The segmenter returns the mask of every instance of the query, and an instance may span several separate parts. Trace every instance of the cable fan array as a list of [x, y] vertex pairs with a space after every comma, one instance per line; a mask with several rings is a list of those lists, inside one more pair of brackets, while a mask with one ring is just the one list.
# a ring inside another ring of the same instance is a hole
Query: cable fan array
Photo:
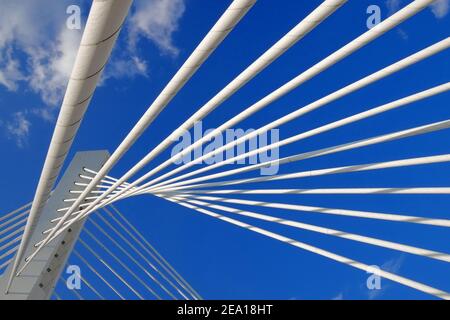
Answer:
[[0, 217], [0, 274], [4, 272], [7, 266], [8, 266], [17, 250], [24, 230], [28, 215], [30, 211], [31, 203], [29, 203], [15, 210]]
[[[197, 300], [202, 298], [146, 238], [132, 224], [119, 209], [112, 205], [100, 210], [87, 221], [74, 250], [63, 270], [53, 293], [53, 299], [123, 299], [152, 299]], [[0, 275], [6, 270], [17, 250], [18, 244], [24, 229], [25, 222], [30, 210], [30, 203], [1, 217], [0, 233], [2, 237], [0, 241]], [[77, 272], [70, 271], [74, 266], [78, 268]]]
[[[41, 249], [55, 239], [73, 224], [118, 201], [135, 196], [152, 195], [208, 216], [251, 231], [360, 270], [367, 271], [371, 263], [362, 262], [245, 222], [247, 218], [291, 227], [444, 262], [450, 262], [450, 254], [443, 252], [360, 234], [279, 217], [258, 212], [259, 208], [267, 208], [298, 212], [308, 212], [320, 215], [330, 215], [392, 223], [403, 223], [448, 228], [450, 220], [431, 217], [303, 205], [241, 198], [253, 195], [302, 195], [306, 194], [335, 195], [389, 194], [398, 195], [450, 194], [450, 187], [399, 187], [395, 186], [359, 188], [272, 188], [269, 183], [276, 181], [290, 181], [308, 178], [385, 170], [446, 163], [450, 162], [450, 154], [433, 155], [378, 162], [359, 163], [343, 166], [330, 165], [322, 168], [290, 172], [268, 176], [232, 177], [236, 175], [251, 174], [262, 168], [275, 165], [285, 168], [298, 162], [343, 152], [443, 131], [450, 127], [450, 119], [424, 124], [406, 129], [349, 141], [345, 143], [291, 155], [277, 159], [226, 170], [221, 167], [276, 149], [379, 115], [446, 93], [450, 88], [450, 82], [443, 83], [344, 118], [217, 162], [194, 169], [208, 160], [273, 129], [278, 128], [329, 104], [447, 50], [450, 45], [449, 36], [420, 50], [322, 97], [235, 139], [182, 165], [174, 167], [174, 163], [220, 134], [243, 121], [344, 59], [412, 17], [431, 4], [434, 0], [415, 0], [371, 29], [359, 36], [270, 93], [236, 114], [211, 132], [193, 143], [187, 148], [157, 165], [152, 165], [149, 170], [134, 180], [129, 181], [171, 146], [181, 135], [207, 116], [343, 5], [346, 0], [326, 0], [236, 77], [124, 174], [118, 178], [108, 176], [110, 171], [178, 92], [254, 4], [254, 0], [235, 0], [193, 52], [115, 151], [99, 172], [85, 168], [83, 191], [73, 192], [74, 198], [66, 200], [68, 207], [58, 209], [62, 214], [46, 232], [27, 262], [31, 261]], [[122, 290], [127, 290], [140, 299], [145, 296], [136, 290], [90, 246], [82, 239], [75, 255], [95, 273], [99, 271], [89, 264], [86, 254], [100, 262], [122, 285]], [[161, 290], [157, 293], [144, 286], [149, 279], [140, 278], [122, 266], [129, 275], [157, 298], [163, 298], [162, 294], [177, 298], [198, 297], [189, 287], [171, 285], [169, 281], [157, 283]], [[380, 270], [380, 276], [409, 287], [443, 299], [450, 299], [450, 293], [385, 270]], [[114, 259], [114, 253], [98, 239], [91, 237], [98, 247]], [[123, 294], [103, 277], [106, 286], [120, 298], [125, 298]], [[95, 228], [99, 227], [97, 219], [89, 219]], [[111, 218], [121, 213], [107, 211]], [[104, 217], [97, 217], [109, 227]], [[121, 237], [117, 233], [110, 241]], [[25, 262], [19, 273], [28, 266]], [[87, 236], [93, 236], [92, 232], [86, 231]], [[236, 189], [226, 189], [236, 185]], [[235, 199], [229, 195], [239, 195]]]

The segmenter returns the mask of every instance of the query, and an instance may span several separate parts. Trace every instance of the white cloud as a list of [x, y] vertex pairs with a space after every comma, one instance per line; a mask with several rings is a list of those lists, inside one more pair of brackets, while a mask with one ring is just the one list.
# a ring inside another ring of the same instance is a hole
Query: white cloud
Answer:
[[29, 56], [28, 63], [30, 67], [30, 73], [28, 79], [29, 84], [32, 90], [40, 95], [43, 101], [49, 106], [58, 106], [64, 93], [72, 68], [74, 62], [81, 38], [81, 32], [76, 30], [71, 30], [63, 28], [57, 38], [56, 42], [48, 45], [47, 48], [39, 47], [28, 53]]
[[[69, 2], [65, 0], [56, 2], [52, 0], [29, 1], [21, 0], [3, 0], [0, 15], [0, 84], [10, 91], [17, 91], [23, 85], [26, 89], [36, 93], [41, 97], [46, 106], [55, 107], [59, 104], [70, 73], [81, 37], [81, 30], [70, 30], [65, 27], [66, 13], [66, 8]], [[21, 56], [21, 59], [11, 58]]]
[[[27, 88], [40, 95], [47, 108], [54, 109], [59, 106], [74, 62], [81, 37], [81, 31], [66, 29], [66, 8], [74, 1], [66, 0], [57, 1], [51, 0], [30, 1], [26, 0], [2, 0], [2, 9], [0, 13], [0, 85], [11, 91], [17, 91], [23, 83]], [[115, 51], [103, 77], [103, 81], [109, 78], [117, 78], [141, 76], [148, 76], [148, 62], [138, 54], [137, 45], [143, 38], [154, 42], [163, 53], [174, 55], [178, 54], [178, 49], [173, 43], [172, 36], [178, 27], [178, 22], [185, 9], [184, 0], [137, 0], [130, 14], [124, 36], [128, 43], [125, 49], [120, 47]], [[25, 57], [25, 62], [14, 58], [18, 53]], [[48, 109], [39, 113], [48, 116]], [[78, 0], [78, 5], [84, 2]]]
[[345, 293], [341, 292], [339, 293], [330, 300], [344, 300], [344, 294]]
[[387, 0], [386, 2], [386, 6], [388, 10], [388, 15], [391, 15], [400, 9], [402, 0]]
[[[450, 0], [437, 0], [431, 4], [430, 8], [435, 17], [439, 19], [444, 18], [448, 13], [450, 9]], [[389, 16], [396, 12], [404, 6], [403, 0], [386, 0], [385, 4], [387, 8]], [[409, 37], [406, 31], [404, 31], [401, 27], [397, 27], [396, 29], [399, 36], [404, 40], [408, 40]]]
[[[430, 4], [430, 8], [432, 12], [436, 18], [440, 19], [446, 16], [450, 10], [450, 0], [435, 0], [434, 2]], [[386, 6], [388, 10], [388, 15], [391, 15], [400, 9], [403, 5], [404, 0], [386, 0]]]
[[124, 77], [131, 78], [138, 76], [149, 77], [149, 63], [138, 50], [138, 45], [143, 39], [154, 43], [162, 53], [174, 57], [178, 55], [179, 50], [173, 42], [173, 34], [177, 31], [179, 22], [185, 10], [185, 0], [136, 0], [130, 12], [125, 30], [126, 48], [120, 48], [114, 51], [111, 61], [108, 65], [102, 78], [102, 85], [107, 79], [114, 78], [119, 79]]
[[401, 28], [397, 28], [396, 31], [397, 29], [397, 34], [404, 40], [408, 40], [409, 38], [409, 37], [408, 33]]
[[8, 138], [15, 140], [16, 144], [19, 148], [23, 147], [27, 141], [31, 125], [31, 122], [27, 118], [24, 112], [17, 112], [13, 115], [13, 119], [3, 124], [7, 132]]
[[[16, 92], [32, 92], [38, 95], [44, 104], [38, 108], [18, 108], [13, 115], [13, 122], [4, 120], [0, 125], [8, 130], [8, 137], [14, 137], [22, 147], [31, 124], [27, 116], [35, 116], [47, 121], [54, 121], [67, 84], [81, 38], [82, 30], [71, 30], [66, 27], [67, 14], [66, 10], [69, 5], [78, 4], [83, 8], [82, 13], [85, 17], [91, 1], [81, 0], [41, 0], [37, 1], [21, 0], [2, 0], [0, 14], [0, 89]], [[125, 28], [102, 78], [102, 85], [109, 78], [133, 78], [137, 76], [147, 77], [149, 72], [149, 63], [138, 51], [139, 42], [145, 40], [153, 42], [162, 53], [175, 57], [180, 50], [173, 44], [173, 34], [178, 28], [178, 23], [185, 10], [184, 0], [135, 0]]]
[[148, 63], [144, 60], [135, 55], [135, 56], [119, 58], [120, 57], [113, 57], [111, 63], [107, 66], [105, 71], [102, 77], [102, 85], [108, 78], [124, 78], [122, 77], [132, 78], [139, 75], [146, 77], [148, 76]]
[[431, 9], [436, 18], [440, 19], [441, 18], [445, 17], [448, 13], [450, 9], [450, 0], [437, 0], [431, 4]]
[[20, 69], [20, 62], [16, 59], [13, 58], [12, 52], [12, 48], [6, 48], [3, 55], [0, 55], [0, 84], [6, 87], [10, 91], [17, 91], [18, 87], [18, 82], [25, 79], [25, 77]]
[[[386, 2], [386, 6], [388, 10], [388, 16], [389, 16], [397, 12], [402, 6], [402, 0], [387, 0]], [[402, 40], [408, 40], [409, 37], [406, 31], [404, 31], [401, 27], [397, 27], [396, 30], [397, 34], [399, 35]]]
[[54, 111], [53, 113], [53, 108], [33, 108], [29, 110], [31, 114], [32, 114], [48, 122], [52, 122], [56, 119], [56, 115]]
[[185, 5], [184, 0], [137, 0], [135, 3], [135, 9], [130, 17], [129, 34], [129, 43], [132, 49], [135, 49], [140, 38], [145, 38], [152, 41], [165, 53], [172, 55], [177, 55], [179, 51], [177, 47], [173, 43], [173, 34], [178, 28], [178, 23], [185, 10]]

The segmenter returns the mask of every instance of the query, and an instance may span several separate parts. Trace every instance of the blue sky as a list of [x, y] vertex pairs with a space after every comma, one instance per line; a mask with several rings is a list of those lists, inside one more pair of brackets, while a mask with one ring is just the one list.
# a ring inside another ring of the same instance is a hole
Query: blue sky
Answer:
[[[194, 212], [163, 200], [144, 195], [119, 202], [118, 206], [174, 266], [206, 298], [344, 299], [393, 298], [423, 299], [429, 296], [386, 280], [381, 291], [374, 294], [365, 287], [365, 273]], [[55, 119], [81, 34], [65, 27], [66, 9], [69, 4], [80, 4], [85, 19], [90, 1], [5, 1], [0, 5], [0, 144], [2, 152], [0, 163], [5, 169], [0, 180], [2, 211], [7, 212], [30, 200], [33, 196], [53, 129]], [[78, 150], [106, 149], [113, 151], [228, 5], [229, 1], [176, 0], [147, 1], [135, 2], [106, 71], [83, 122], [68, 159]], [[268, 48], [322, 2], [282, 0], [258, 2], [115, 168], [110, 175], [120, 176]], [[450, 27], [449, 0], [441, 0], [240, 124], [241, 128], [257, 128], [275, 119], [447, 37]], [[351, 0], [204, 120], [204, 128], [214, 128], [366, 31], [367, 7], [372, 4], [380, 5], [383, 19], [411, 1], [404, 0]], [[279, 135], [283, 138], [432, 87], [448, 81], [450, 72], [448, 50], [406, 69], [281, 127]], [[449, 266], [441, 262], [334, 238], [242, 218], [242, 220], [338, 253], [426, 283], [450, 292]], [[291, 145], [280, 150], [281, 157], [443, 120], [450, 119], [449, 94], [445, 93], [351, 125]], [[256, 211], [450, 253], [450, 235], [447, 230], [431, 227], [308, 214], [258, 208]], [[273, 183], [263, 187], [284, 188], [448, 186], [450, 164], [433, 165], [329, 176]], [[439, 132], [300, 162], [281, 169], [280, 173], [448, 153], [449, 129]], [[366, 195], [352, 196], [289, 196], [270, 196], [273, 201], [443, 218], [448, 216], [449, 196]], [[169, 149], [152, 164], [165, 160], [171, 154]], [[258, 195], [248, 199], [262, 199]]]

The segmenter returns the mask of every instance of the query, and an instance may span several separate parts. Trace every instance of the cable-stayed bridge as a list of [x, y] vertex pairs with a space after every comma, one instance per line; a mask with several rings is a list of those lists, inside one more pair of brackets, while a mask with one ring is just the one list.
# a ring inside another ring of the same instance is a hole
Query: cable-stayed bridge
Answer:
[[[292, 197], [309, 194], [324, 196], [331, 195], [409, 195], [424, 196], [450, 193], [450, 187], [434, 186], [407, 186], [316, 188], [277, 188], [271, 183], [281, 181], [285, 187], [295, 179], [378, 171], [388, 174], [390, 169], [432, 165], [450, 162], [450, 154], [432, 154], [375, 162], [365, 162], [344, 166], [333, 164], [320, 169], [296, 171], [294, 165], [302, 161], [404, 139], [442, 132], [450, 127], [450, 118], [401, 130], [392, 125], [392, 130], [382, 135], [367, 134], [367, 138], [356, 140], [349, 137], [345, 143], [228, 169], [224, 166], [290, 145], [296, 142], [412, 104], [439, 95], [447, 94], [450, 84], [446, 82], [320, 126], [197, 168], [201, 164], [318, 109], [434, 56], [447, 54], [450, 38], [445, 38], [435, 43], [424, 43], [421, 49], [349, 84], [339, 84], [340, 89], [320, 98], [241, 136], [186, 163], [174, 165], [187, 155], [276, 101], [408, 20], [432, 4], [434, 0], [415, 0], [367, 31], [346, 44], [246, 108], [239, 108], [237, 114], [180, 152], [157, 164], [155, 160], [186, 132], [206, 117], [271, 64], [306, 36], [314, 36], [314, 29], [351, 0], [326, 0], [262, 54], [206, 103], [193, 111], [192, 115], [119, 178], [111, 176], [110, 172], [214, 51], [253, 7], [257, 0], [234, 0], [111, 155], [105, 151], [78, 152], [73, 160], [66, 158], [132, 4], [131, 0], [94, 0], [48, 151], [34, 198], [29, 204], [0, 217], [0, 299], [40, 299], [59, 298], [58, 290], [67, 290], [68, 281], [61, 271], [74, 261], [89, 271], [80, 278], [90, 296], [83, 296], [81, 291], [70, 290], [73, 298], [124, 299], [201, 299], [201, 295], [189, 284], [127, 219], [113, 203], [136, 196], [151, 195], [263, 236], [365, 272], [371, 268], [372, 262], [355, 260], [350, 252], [342, 255], [316, 245], [251, 224], [248, 218], [365, 244], [368, 249], [378, 247], [445, 263], [450, 262], [450, 254], [436, 249], [392, 241], [359, 233], [307, 223], [274, 215], [263, 208], [275, 209], [293, 213], [308, 213], [338, 216], [357, 222], [367, 218], [381, 224], [395, 224], [399, 228], [406, 224], [448, 230], [450, 220], [426, 215], [418, 216], [400, 212], [378, 212], [293, 204]], [[445, 289], [381, 269], [376, 272], [384, 278], [441, 299], [449, 299], [450, 295]], [[258, 176], [258, 170], [280, 165], [287, 173]], [[60, 170], [69, 159], [71, 163], [65, 173]], [[270, 200], [273, 195], [284, 198], [283, 202]]]

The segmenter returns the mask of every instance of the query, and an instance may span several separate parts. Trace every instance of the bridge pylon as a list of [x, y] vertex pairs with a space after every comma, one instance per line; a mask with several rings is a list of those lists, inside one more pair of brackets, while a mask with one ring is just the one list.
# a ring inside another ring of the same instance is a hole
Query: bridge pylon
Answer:
[[[8, 267], [5, 272], [0, 278], [0, 300], [47, 300], [51, 297], [57, 282], [82, 230], [85, 221], [83, 220], [74, 225], [69, 229], [59, 235], [57, 239], [46, 245], [37, 255], [20, 275], [16, 276], [8, 292], [6, 293], [7, 282], [12, 270], [12, 262]], [[76, 198], [77, 194], [69, 191], [82, 191], [85, 187], [76, 183], [86, 184], [86, 180], [79, 175], [88, 175], [84, 168], [98, 171], [109, 157], [109, 153], [105, 151], [88, 151], [76, 153], [73, 159], [45, 205], [37, 222], [33, 227], [32, 237], [25, 251], [25, 257], [30, 256], [35, 249], [35, 244], [42, 240], [44, 236], [43, 232], [55, 226], [51, 221], [62, 216], [64, 212], [58, 209], [69, 207], [71, 203], [63, 200]], [[20, 268], [26, 261], [21, 261]]]

